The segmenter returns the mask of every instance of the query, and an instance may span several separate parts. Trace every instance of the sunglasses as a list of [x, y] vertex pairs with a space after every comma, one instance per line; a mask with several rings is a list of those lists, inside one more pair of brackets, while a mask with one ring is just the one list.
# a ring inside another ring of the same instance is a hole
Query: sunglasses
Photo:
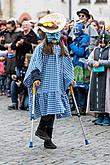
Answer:
[[82, 17], [84, 18], [86, 16], [84, 14], [80, 14], [77, 16]]

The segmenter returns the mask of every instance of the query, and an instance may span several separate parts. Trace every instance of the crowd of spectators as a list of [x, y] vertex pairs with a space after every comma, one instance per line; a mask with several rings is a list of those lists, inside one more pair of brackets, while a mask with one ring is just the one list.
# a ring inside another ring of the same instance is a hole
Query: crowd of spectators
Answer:
[[[34, 23], [30, 20], [23, 20], [21, 23], [14, 19], [7, 20], [0, 20], [0, 97], [4, 96], [11, 97], [12, 104], [8, 106], [9, 110], [17, 109], [28, 110], [28, 92], [26, 88], [23, 83], [23, 79], [29, 63], [28, 58], [28, 54], [32, 55], [35, 48], [38, 44], [42, 42], [45, 36], [45, 33], [41, 31], [42, 30], [37, 27], [37, 23]], [[84, 69], [85, 65], [84, 64], [92, 50], [98, 45], [99, 41], [99, 34], [106, 34], [110, 33], [110, 25], [106, 24], [103, 20], [97, 20], [91, 15], [87, 9], [82, 9], [76, 12], [77, 16], [78, 16], [78, 20], [68, 20], [64, 28], [61, 33], [62, 42], [66, 45], [69, 51], [71, 57], [72, 59], [74, 55], [73, 63], [75, 70], [75, 75], [76, 85], [74, 89], [76, 98], [80, 113], [85, 114], [87, 102], [87, 98], [90, 80], [90, 70], [86, 68], [86, 70]], [[72, 112], [75, 108], [72, 100], [72, 105], [71, 103], [71, 94], [67, 91], [71, 106]], [[83, 65], [83, 70], [82, 68]]]

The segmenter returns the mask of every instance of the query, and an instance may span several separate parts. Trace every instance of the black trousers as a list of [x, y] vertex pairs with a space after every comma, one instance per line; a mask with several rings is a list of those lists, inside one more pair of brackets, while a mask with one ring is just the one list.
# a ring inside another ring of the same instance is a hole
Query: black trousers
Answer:
[[42, 116], [41, 117], [40, 122], [38, 128], [42, 129], [49, 128], [53, 128], [54, 120], [55, 120], [55, 116], [53, 113], [52, 115]]

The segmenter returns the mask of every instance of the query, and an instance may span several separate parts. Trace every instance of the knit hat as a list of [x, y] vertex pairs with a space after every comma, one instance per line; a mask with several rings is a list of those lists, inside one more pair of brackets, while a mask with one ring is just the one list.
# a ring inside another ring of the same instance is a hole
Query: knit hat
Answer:
[[77, 15], [79, 15], [81, 13], [85, 14], [90, 20], [90, 15], [88, 10], [86, 9], [82, 9], [79, 11], [77, 11]]
[[7, 22], [6, 20], [0, 20], [0, 27], [2, 25], [6, 26]]
[[100, 35], [99, 34], [98, 40], [99, 38], [99, 43], [102, 43], [102, 41], [106, 44], [104, 45], [108, 45], [109, 42], [110, 44], [110, 34], [104, 33]]
[[80, 35], [83, 33], [84, 28], [84, 24], [80, 22], [76, 22], [75, 24], [74, 22], [73, 32], [74, 34], [79, 36]]
[[58, 32], [62, 30], [66, 24], [66, 19], [63, 14], [57, 13], [51, 13], [53, 14], [49, 14], [43, 17], [39, 20], [38, 26], [43, 32], [54, 33]]

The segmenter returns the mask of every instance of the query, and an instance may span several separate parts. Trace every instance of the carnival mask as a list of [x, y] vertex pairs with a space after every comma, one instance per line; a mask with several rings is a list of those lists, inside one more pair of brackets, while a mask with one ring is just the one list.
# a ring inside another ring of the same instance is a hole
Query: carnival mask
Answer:
[[73, 28], [73, 33], [74, 35], [78, 35], [78, 36], [82, 34], [83, 33], [84, 25], [81, 23], [75, 23], [75, 24]]
[[55, 32], [57, 33], [46, 33], [47, 39], [49, 43], [54, 39], [57, 39], [55, 40], [59, 43], [60, 42], [61, 34], [60, 32]]

